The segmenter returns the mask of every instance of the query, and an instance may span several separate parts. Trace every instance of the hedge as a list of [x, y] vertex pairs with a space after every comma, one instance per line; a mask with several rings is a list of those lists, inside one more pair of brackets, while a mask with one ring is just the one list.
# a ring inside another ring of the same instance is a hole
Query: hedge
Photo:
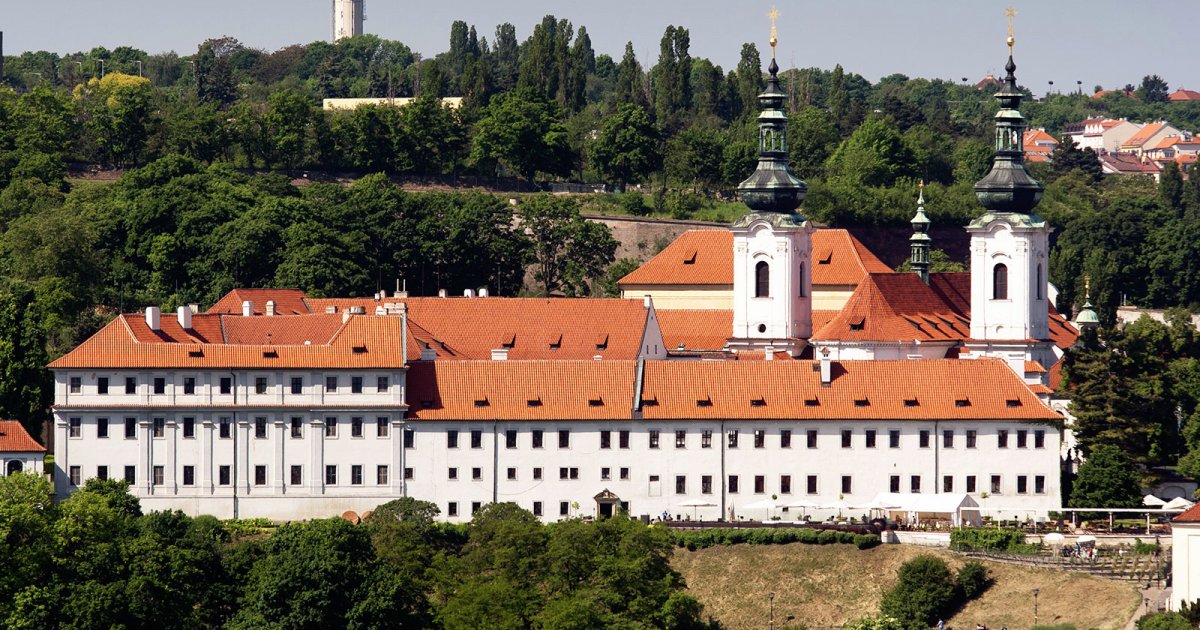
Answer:
[[809, 528], [765, 528], [757, 529], [711, 528], [700, 530], [672, 530], [674, 541], [677, 546], [690, 550], [701, 549], [717, 545], [729, 545], [744, 544], [761, 545], [794, 543], [824, 545], [831, 544], [853, 544], [860, 549], [869, 549], [882, 543], [878, 535]]
[[1021, 530], [1009, 529], [973, 528], [971, 529], [957, 529], [951, 532], [951, 548], [957, 550], [999, 551], [1010, 552], [1029, 552], [1028, 547], [1025, 542], [1025, 535]]

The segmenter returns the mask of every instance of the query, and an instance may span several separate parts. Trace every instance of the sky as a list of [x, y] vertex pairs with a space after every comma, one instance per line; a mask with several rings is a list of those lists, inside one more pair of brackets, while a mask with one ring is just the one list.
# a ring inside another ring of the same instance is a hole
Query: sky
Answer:
[[[975, 82], [988, 72], [1002, 73], [1006, 57], [1007, 5], [1015, 4], [1016, 61], [1019, 82], [1038, 93], [1050, 89], [1065, 91], [1102, 85], [1107, 88], [1139, 83], [1143, 75], [1159, 74], [1172, 88], [1200, 89], [1200, 67], [1193, 43], [1200, 9], [1197, 0], [1158, 0], [1148, 3], [1125, 0], [1059, 0], [1018, 3], [1013, 0], [645, 0], [536, 1], [530, 0], [366, 0], [366, 32], [400, 41], [427, 57], [447, 49], [451, 22], [461, 18], [491, 40], [496, 24], [510, 21], [523, 41], [546, 13], [586, 26], [596, 52], [620, 58], [626, 41], [632, 41], [639, 60], [647, 68], [658, 58], [658, 42], [668, 24], [689, 28], [692, 57], [706, 57], [727, 70], [736, 66], [743, 42], [755, 42], [767, 62], [770, 7], [778, 7], [779, 66], [832, 68], [837, 63], [873, 81], [890, 74]], [[97, 47], [132, 46], [153, 53], [171, 51], [190, 55], [204, 39], [229, 35], [251, 47], [269, 50], [331, 37], [331, 1], [321, 0], [0, 0], [0, 22], [6, 56], [34, 50], [68, 53]]]

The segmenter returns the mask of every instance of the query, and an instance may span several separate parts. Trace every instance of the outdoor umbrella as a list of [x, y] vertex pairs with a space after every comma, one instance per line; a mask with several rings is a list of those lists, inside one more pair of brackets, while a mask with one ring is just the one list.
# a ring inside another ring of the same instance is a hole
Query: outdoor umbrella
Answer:
[[773, 514], [774, 510], [784, 506], [785, 502], [770, 498], [760, 500], [742, 506], [742, 509], [767, 509], [769, 515]]
[[707, 500], [699, 499], [692, 499], [678, 503], [677, 505], [681, 507], [689, 507], [693, 508], [694, 514], [694, 518], [698, 520], [697, 512], [699, 507], [715, 507], [718, 505]]
[[1142, 502], [1144, 506], [1151, 507], [1160, 507], [1165, 506], [1166, 502], [1159, 498], [1151, 494], [1146, 494], [1143, 498]]
[[1043, 542], [1047, 544], [1061, 544], [1065, 538], [1063, 534], [1055, 532], [1044, 535]]
[[1163, 509], [1176, 510], [1185, 510], [1190, 508], [1195, 504], [1181, 497], [1178, 497], [1166, 503], [1163, 507]]

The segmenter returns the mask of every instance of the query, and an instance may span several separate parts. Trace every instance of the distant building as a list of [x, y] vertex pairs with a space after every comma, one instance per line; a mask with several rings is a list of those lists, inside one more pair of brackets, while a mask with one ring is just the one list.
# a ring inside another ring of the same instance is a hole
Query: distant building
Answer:
[[1168, 99], [1173, 102], [1180, 101], [1200, 101], [1200, 92], [1192, 90], [1187, 90], [1181, 88], [1172, 93], [1168, 97]]
[[999, 88], [1003, 86], [1003, 83], [995, 77], [992, 73], [988, 73], [984, 78], [975, 84], [975, 88], [979, 90], [990, 88]]
[[1089, 118], [1078, 124], [1068, 125], [1065, 133], [1070, 136], [1079, 149], [1090, 148], [1097, 152], [1118, 152], [1122, 144], [1140, 130], [1143, 125], [1122, 119]]
[[1182, 131], [1163, 121], [1159, 121], [1146, 124], [1136, 133], [1125, 140], [1120, 147], [1120, 152], [1127, 152], [1142, 156], [1146, 151], [1155, 147], [1163, 140], [1173, 136], [1177, 137], [1183, 135]]
[[[409, 97], [397, 98], [384, 98], [329, 98], [323, 99], [323, 109], [327, 111], [346, 110], [353, 110], [365, 105], [393, 106], [401, 107], [417, 100]], [[461, 108], [463, 97], [445, 97], [440, 99], [442, 105], [454, 109]]]
[[364, 6], [365, 0], [332, 0], [332, 26], [333, 38], [335, 42], [344, 38], [364, 34]]
[[1024, 137], [1023, 141], [1025, 153], [1025, 160], [1028, 162], [1047, 162], [1051, 160], [1052, 153], [1059, 144], [1057, 140], [1043, 129], [1032, 129], [1024, 132]]
[[1099, 156], [1103, 174], [1109, 175], [1151, 175], [1157, 181], [1162, 172], [1162, 168], [1153, 160], [1130, 153], [1106, 153]]
[[19, 421], [9, 420], [0, 420], [0, 470], [5, 476], [21, 472], [27, 472], [41, 474], [44, 468], [44, 458], [46, 449], [33, 439]]

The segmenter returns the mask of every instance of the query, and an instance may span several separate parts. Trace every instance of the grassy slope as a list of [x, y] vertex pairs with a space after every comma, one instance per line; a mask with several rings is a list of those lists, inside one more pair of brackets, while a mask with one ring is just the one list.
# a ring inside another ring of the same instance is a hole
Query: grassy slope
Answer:
[[[704, 603], [707, 611], [731, 629], [765, 627], [768, 619], [768, 592], [775, 591], [775, 627], [783, 627], [787, 614], [796, 616], [792, 624], [814, 626], [836, 626], [876, 611], [882, 594], [893, 585], [897, 569], [904, 561], [925, 552], [945, 557], [953, 569], [961, 565], [961, 559], [947, 552], [904, 545], [886, 545], [864, 552], [847, 545], [819, 546], [793, 544], [780, 546], [725, 546], [690, 552], [678, 549], [672, 562], [687, 580], [690, 592]], [[1134, 586], [1086, 576], [988, 563], [996, 584], [947, 623], [956, 628], [973, 628], [977, 622], [992, 627], [1027, 628], [1033, 625], [1031, 588], [1039, 587], [1039, 622], [1074, 623], [1080, 630], [1122, 628], [1142, 601]]]

